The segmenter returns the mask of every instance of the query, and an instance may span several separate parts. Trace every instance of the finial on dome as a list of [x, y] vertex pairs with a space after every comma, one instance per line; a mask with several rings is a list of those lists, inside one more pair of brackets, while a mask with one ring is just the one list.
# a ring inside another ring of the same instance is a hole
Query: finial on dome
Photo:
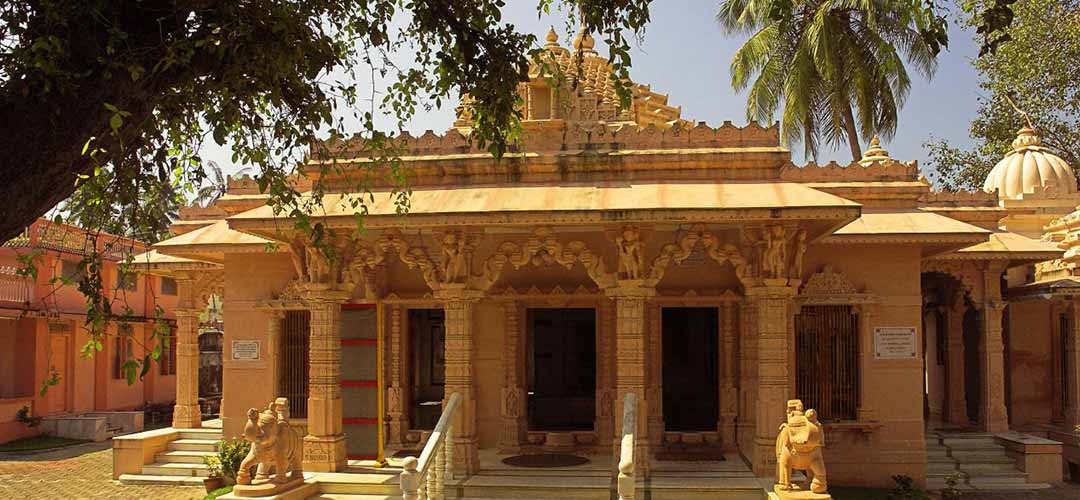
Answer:
[[546, 41], [545, 48], [554, 48], [559, 47], [558, 40], [558, 35], [552, 25], [546, 35]]
[[579, 28], [572, 42], [572, 45], [574, 49], [587, 55], [594, 55], [598, 54], [594, 51], [595, 41], [591, 35], [586, 29], [584, 17], [584, 8], [579, 5]]
[[870, 142], [869, 148], [864, 152], [863, 157], [859, 162], [860, 164], [865, 166], [877, 162], [882, 162], [890, 160], [889, 152], [880, 147], [880, 140], [878, 136], [874, 135]]
[[1020, 149], [1025, 147], [1034, 146], [1040, 146], [1041, 144], [1040, 138], [1037, 136], [1032, 128], [1025, 126], [1018, 131], [1016, 139], [1011, 143], [1014, 150]]

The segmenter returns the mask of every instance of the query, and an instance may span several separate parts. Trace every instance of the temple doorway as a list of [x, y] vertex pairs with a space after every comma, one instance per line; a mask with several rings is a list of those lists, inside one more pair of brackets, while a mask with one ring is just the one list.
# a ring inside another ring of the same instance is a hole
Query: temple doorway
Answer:
[[408, 313], [408, 322], [411, 339], [412, 371], [411, 378], [413, 383], [411, 398], [413, 403], [410, 426], [412, 429], [433, 430], [441, 413], [441, 405], [444, 398], [445, 372], [445, 329], [444, 322], [445, 314], [442, 309], [410, 309]]
[[594, 430], [595, 416], [596, 366], [596, 310], [589, 308], [528, 309], [527, 370], [528, 390], [528, 425], [530, 430], [552, 431]]
[[662, 309], [663, 406], [666, 431], [685, 432], [716, 431], [719, 406], [718, 354], [718, 328], [719, 312], [717, 308], [672, 307]]

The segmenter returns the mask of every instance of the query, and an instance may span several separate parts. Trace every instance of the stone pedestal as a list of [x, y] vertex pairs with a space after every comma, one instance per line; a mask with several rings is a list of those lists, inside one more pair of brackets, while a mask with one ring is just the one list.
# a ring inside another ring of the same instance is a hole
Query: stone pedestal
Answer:
[[765, 279], [763, 286], [749, 287], [746, 294], [756, 322], [757, 370], [757, 384], [755, 401], [756, 411], [754, 439], [751, 460], [752, 469], [757, 476], [771, 476], [776, 470], [775, 438], [777, 427], [785, 421], [786, 403], [793, 389], [789, 385], [789, 316], [792, 312], [792, 298], [796, 292], [796, 287], [787, 286], [787, 280]]
[[475, 304], [482, 296], [482, 292], [466, 289], [464, 285], [444, 284], [442, 289], [438, 290], [434, 296], [443, 304], [445, 312], [445, 392], [446, 398], [456, 392], [462, 396], [462, 402], [454, 422], [454, 447], [453, 457], [455, 470], [462, 472], [467, 476], [475, 474], [479, 468], [477, 428], [477, 415], [475, 391], [475, 354], [473, 325]]
[[311, 312], [310, 327], [310, 355], [308, 411], [308, 435], [304, 437], [304, 470], [316, 472], [331, 472], [344, 470], [347, 465], [345, 438], [342, 423], [343, 406], [340, 383], [341, 364], [341, 306], [348, 298], [348, 293], [339, 291], [311, 289], [305, 293], [304, 298]]
[[[199, 356], [198, 341], [198, 311], [194, 310], [191, 304], [186, 304], [186, 308], [176, 308], [175, 313], [177, 324], [176, 361], [177, 365], [176, 380], [176, 402], [174, 407], [172, 427], [179, 429], [192, 429], [201, 427], [201, 411], [198, 399]], [[178, 288], [182, 282], [185, 287], [191, 286], [184, 281], [178, 281]]]
[[948, 423], [955, 425], [967, 425], [969, 421], [967, 409], [965, 382], [965, 349], [963, 333], [963, 320], [967, 309], [962, 297], [956, 299], [956, 303], [947, 310], [947, 364], [946, 368], [947, 384], [947, 396], [946, 407]]
[[[637, 400], [637, 430], [635, 452], [636, 477], [643, 479], [649, 477], [650, 469], [649, 422], [648, 418], [650, 405], [659, 403], [647, 399], [646, 373], [647, 349], [648, 345], [646, 337], [646, 300], [656, 294], [653, 288], [644, 286], [640, 280], [619, 280], [618, 286], [606, 290], [607, 294], [616, 301], [616, 396], [613, 410], [616, 423], [622, 421], [623, 401], [626, 393], [635, 393]], [[621, 428], [614, 428], [616, 461], [622, 432]]]

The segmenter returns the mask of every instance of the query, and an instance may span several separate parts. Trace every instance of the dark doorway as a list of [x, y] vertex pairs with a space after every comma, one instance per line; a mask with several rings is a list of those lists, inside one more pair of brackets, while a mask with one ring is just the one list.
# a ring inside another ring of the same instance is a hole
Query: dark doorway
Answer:
[[445, 373], [445, 342], [444, 311], [440, 309], [411, 309], [408, 313], [408, 319], [412, 365], [412, 398], [411, 427], [415, 429], [430, 430], [434, 428], [441, 413], [441, 404], [444, 397]]
[[528, 421], [530, 430], [558, 431], [569, 430], [593, 430], [595, 417], [596, 364], [596, 321], [594, 309], [528, 309], [529, 328], [528, 351]]
[[718, 417], [719, 396], [718, 365], [718, 308], [663, 308], [662, 314], [663, 398], [664, 419], [667, 431], [695, 432], [715, 430]]
[[978, 422], [981, 403], [981, 372], [980, 345], [982, 333], [982, 328], [978, 311], [973, 308], [968, 308], [963, 319], [964, 365], [964, 381], [968, 420], [972, 422]]

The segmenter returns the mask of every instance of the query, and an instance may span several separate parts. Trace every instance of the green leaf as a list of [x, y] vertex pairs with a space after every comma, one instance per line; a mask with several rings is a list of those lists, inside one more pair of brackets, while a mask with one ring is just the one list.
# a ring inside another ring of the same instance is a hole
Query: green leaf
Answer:
[[119, 113], [111, 115], [110, 122], [110, 126], [113, 131], [118, 131], [122, 127], [123, 123], [123, 119]]

